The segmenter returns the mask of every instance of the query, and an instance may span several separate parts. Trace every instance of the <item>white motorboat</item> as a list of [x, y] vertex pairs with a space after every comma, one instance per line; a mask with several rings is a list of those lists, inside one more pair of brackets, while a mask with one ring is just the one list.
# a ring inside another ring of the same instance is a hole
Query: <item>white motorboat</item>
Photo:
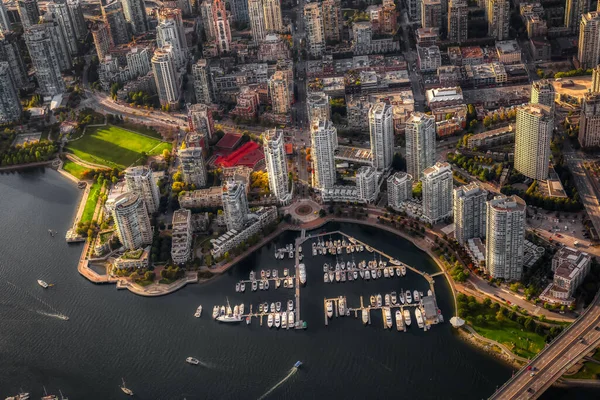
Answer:
[[237, 305], [235, 305], [233, 311], [233, 315], [240, 315], [239, 310], [239, 306]]
[[246, 286], [245, 287], [245, 282], [242, 282], [240, 286], [240, 292], [243, 292], [241, 293], [245, 292]]
[[291, 250], [288, 254], [288, 255], [291, 260], [294, 256], [293, 250], [292, 252]]
[[242, 315], [244, 314], [245, 308], [244, 304], [240, 304], [239, 307], [239, 314]]
[[397, 293], [394, 291], [393, 291], [390, 296], [391, 304], [395, 305], [396, 303], [397, 305]]
[[401, 277], [402, 276], [401, 272], [401, 268], [399, 267], [398, 266], [395, 270], [396, 274], [397, 277]]
[[249, 314], [246, 318], [246, 322], [248, 326], [249, 325], [251, 324], [251, 317]]
[[332, 301], [327, 301], [327, 314], [328, 318], [331, 318], [333, 314], [333, 306]]
[[274, 278], [277, 278], [278, 276], [278, 272], [275, 268], [274, 270], [273, 268], [271, 276]]
[[433, 294], [430, 288], [427, 293], [429, 295], [427, 296], [432, 296]]
[[336, 271], [335, 274], [335, 278], [336, 282], [339, 282], [340, 281], [340, 277], [341, 277], [340, 271]]
[[270, 285], [268, 280], [265, 280], [264, 283], [264, 290], [268, 290]]
[[412, 296], [409, 290], [407, 290], [405, 296], [405, 297], [407, 304], [413, 303], [412, 302]]
[[252, 291], [257, 291], [258, 287], [258, 282], [255, 280], [253, 280], [252, 283]]
[[274, 324], [276, 328], [279, 328], [281, 324], [281, 317], [280, 313], [276, 313], [275, 315], [275, 319]]
[[265, 273], [266, 278], [270, 278], [271, 276], [271, 272], [270, 270], [266, 270]]
[[326, 271], [324, 274], [324, 281], [325, 283], [329, 283], [329, 275]]
[[213, 308], [213, 312], [212, 315], [213, 319], [216, 319], [218, 317], [219, 313], [219, 308], [218, 306], [214, 306]]
[[363, 308], [362, 311], [362, 321], [364, 325], [367, 325], [369, 321], [369, 309], [367, 308]]
[[382, 302], [382, 298], [381, 294], [377, 294], [376, 298], [377, 300], [377, 306], [380, 307], [381, 307], [383, 303]]
[[239, 281], [237, 284], [236, 282], [235, 290], [236, 292], [240, 292], [240, 287], [241, 285]]
[[388, 269], [388, 274], [390, 278], [393, 278], [394, 276], [394, 269], [395, 268], [391, 267], [386, 268]]
[[350, 271], [348, 271], [347, 274], [347, 279], [348, 281], [352, 281], [354, 280], [354, 276], [352, 272]]
[[414, 289], [413, 294], [414, 301], [418, 303], [420, 300], [420, 295], [418, 291]]
[[370, 298], [370, 304], [372, 307], [376, 306], [377, 302], [376, 304], [376, 299], [374, 295], [371, 295]]
[[272, 328], [274, 320], [273, 315], [274, 314], [270, 314], [269, 313], [268, 318], [267, 324], [269, 328]]
[[342, 316], [346, 315], [345, 298], [342, 296], [340, 296], [338, 302], [338, 307], [339, 315]]
[[288, 327], [291, 328], [294, 326], [294, 313], [295, 312], [291, 311], [289, 312], [288, 313]]
[[254, 279], [255, 281], [255, 272], [253, 271], [251, 271], [249, 275], [249, 280], [253, 281]]
[[197, 319], [198, 318], [201, 316], [202, 312], [202, 306], [200, 305], [197, 309], [194, 315]]
[[271, 303], [270, 307], [270, 311], [271, 313], [275, 312], [275, 310], [276, 306], [274, 302], [272, 303]]
[[284, 278], [285, 277], [287, 277], [289, 273], [289, 269], [287, 268], [286, 267], [283, 271]]
[[192, 365], [197, 365], [201, 362], [197, 359], [192, 357], [187, 357], [186, 360], [186, 362]]
[[286, 279], [288, 278], [284, 279], [283, 283], [283, 287], [286, 288], [288, 288], [288, 279]]
[[276, 289], [280, 287], [281, 283], [281, 281], [278, 277], [277, 279], [276, 277], [275, 284]]
[[364, 273], [364, 278], [365, 280], [369, 280], [371, 276], [370, 272], [369, 270], [365, 270]]
[[358, 271], [354, 270], [352, 273], [353, 275], [353, 279], [356, 280], [358, 279]]
[[15, 396], [11, 396], [6, 398], [5, 400], [28, 400], [30, 396], [29, 393], [25, 393], [21, 391], [20, 393]]
[[48, 288], [50, 285], [44, 281], [42, 280], [37, 280], [37, 282], [40, 286], [44, 288]]
[[293, 300], [288, 300], [287, 307], [288, 311], [293, 311], [294, 305], [294, 304]]
[[410, 313], [408, 309], [404, 309], [403, 314], [404, 319], [406, 326], [410, 326], [411, 324], [411, 318]]
[[276, 311], [279, 312], [281, 311], [281, 302], [276, 302]]
[[294, 287], [294, 282], [292, 278], [290, 276], [288, 279], [288, 288], [290, 288], [290, 289]]
[[382, 277], [382, 273], [381, 269], [378, 269], [377, 272], [377, 278], [381, 278]]
[[424, 323], [422, 313], [419, 307], [416, 307], [415, 310], [415, 314], [417, 322], [419, 328], [423, 328], [424, 327]]
[[266, 277], [266, 273], [265, 270], [261, 270], [260, 275], [261, 273], [261, 278], [265, 279], [264, 278]]
[[287, 327], [287, 311], [286, 313], [285, 311], [281, 313], [281, 327], [284, 329], [288, 328]]
[[360, 277], [363, 279], [365, 279], [365, 272], [362, 268], [359, 272]]
[[406, 274], [406, 268], [403, 264], [401, 267], [402, 276], [405, 276]]
[[405, 303], [404, 295], [405, 294], [401, 291], [398, 296], [400, 303], [403, 304]]
[[323, 272], [328, 272], [329, 270], [329, 265], [326, 263], [324, 263], [323, 266]]
[[328, 273], [329, 277], [329, 282], [333, 282], [335, 278], [335, 275], [333, 271], [331, 271]]
[[299, 275], [301, 285], [306, 283], [306, 270], [305, 265], [304, 263], [300, 263], [299, 266]]
[[240, 315], [239, 314], [239, 307], [237, 306], [233, 307], [235, 311], [232, 311], [231, 307], [228, 300], [227, 301], [227, 306], [225, 310], [225, 312], [221, 313], [220, 314], [216, 319], [217, 321], [225, 323], [238, 323], [242, 321], [242, 319]]
[[387, 268], [384, 268], [383, 274], [385, 278], [389, 278], [389, 272]]
[[341, 271], [341, 282], [345, 282], [346, 280], [346, 273], [345, 271]]
[[396, 310], [395, 315], [397, 330], [399, 331], [404, 329], [404, 324], [401, 311], [400, 310]]
[[264, 282], [262, 279], [260, 282], [259, 280], [258, 286], [261, 291], [264, 290]]
[[384, 310], [385, 317], [386, 321], [386, 325], [388, 329], [391, 329], [393, 325], [392, 317], [391, 315], [391, 311], [389, 307], [385, 307]]
[[124, 393], [130, 396], [133, 396], [134, 394], [134, 393], [131, 389], [127, 388], [123, 378], [122, 379], [122, 384], [123, 385], [119, 386], [120, 388], [123, 392]]
[[259, 309], [259, 313], [262, 313], [263, 311], [263, 305], [264, 304], [260, 303], [258, 309]]
[[384, 304], [387, 306], [391, 305], [390, 304], [390, 296], [389, 294], [385, 294], [384, 299]]

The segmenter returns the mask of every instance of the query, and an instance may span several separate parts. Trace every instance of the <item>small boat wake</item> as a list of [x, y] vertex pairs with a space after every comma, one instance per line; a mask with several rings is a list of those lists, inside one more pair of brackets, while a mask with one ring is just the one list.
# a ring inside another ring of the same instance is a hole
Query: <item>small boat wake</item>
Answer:
[[298, 368], [293, 367], [285, 377], [260, 397], [259, 396], [258, 400], [261, 400], [265, 398], [294, 375], [298, 370]]
[[27, 308], [25, 308], [29, 311], [37, 313], [43, 315], [63, 320], [69, 320], [69, 317], [64, 314], [60, 313], [59, 311], [43, 300], [34, 295], [30, 293], [26, 290], [20, 287], [9, 281], [5, 281], [17, 291], [25, 293], [29, 297], [33, 299], [47, 307], [51, 312], [46, 312], [42, 310], [34, 310]]
[[49, 313], [39, 310], [35, 310], [36, 313], [46, 316], [63, 320], [69, 320], [69, 317], [63, 314], [57, 313]]

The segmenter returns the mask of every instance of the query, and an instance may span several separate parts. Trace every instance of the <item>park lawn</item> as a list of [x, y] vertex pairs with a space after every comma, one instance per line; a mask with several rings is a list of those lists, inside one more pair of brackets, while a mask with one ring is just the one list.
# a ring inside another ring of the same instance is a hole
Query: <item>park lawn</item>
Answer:
[[592, 362], [585, 362], [583, 366], [576, 374], [568, 376], [568, 378], [577, 379], [598, 379], [600, 376], [600, 364]]
[[136, 162], [140, 157], [142, 152], [152, 155], [160, 154], [165, 149], [170, 149], [172, 144], [163, 142], [158, 139], [146, 136], [124, 129], [115, 126], [109, 125], [105, 126], [87, 128], [85, 133], [80, 139], [70, 142], [67, 147], [68, 151], [85, 161], [122, 169], [128, 167]]
[[85, 207], [80, 220], [82, 222], [91, 222], [94, 215], [94, 213], [102, 185], [97, 182], [91, 186], [89, 194], [86, 203]]
[[88, 170], [88, 168], [78, 164], [68, 159], [65, 159], [63, 163], [63, 169], [67, 172], [73, 176], [78, 179], [83, 179], [83, 172], [87, 170]]

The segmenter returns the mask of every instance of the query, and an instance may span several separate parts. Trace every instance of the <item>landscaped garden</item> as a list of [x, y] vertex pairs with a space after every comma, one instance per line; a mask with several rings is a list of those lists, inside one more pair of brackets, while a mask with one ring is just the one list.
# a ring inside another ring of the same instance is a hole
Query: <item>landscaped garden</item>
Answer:
[[85, 207], [80, 219], [80, 222], [84, 223], [92, 221], [92, 220], [100, 192], [101, 191], [102, 183], [96, 182], [91, 186], [89, 194], [86, 202]]

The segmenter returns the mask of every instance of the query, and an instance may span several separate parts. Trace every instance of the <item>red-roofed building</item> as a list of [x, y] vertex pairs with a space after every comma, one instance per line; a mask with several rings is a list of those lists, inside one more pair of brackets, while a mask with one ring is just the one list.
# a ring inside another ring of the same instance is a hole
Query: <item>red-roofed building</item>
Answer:
[[260, 161], [264, 159], [264, 154], [262, 148], [255, 142], [251, 141], [246, 143], [236, 150], [225, 156], [218, 156], [215, 162], [215, 165], [222, 167], [246, 166], [252, 168]]
[[243, 135], [234, 134], [230, 133], [226, 133], [219, 141], [216, 145], [218, 149], [228, 153], [234, 150], [239, 143]]
[[285, 145], [285, 149], [286, 155], [292, 155], [293, 153], [293, 145], [290, 143], [286, 143]]

